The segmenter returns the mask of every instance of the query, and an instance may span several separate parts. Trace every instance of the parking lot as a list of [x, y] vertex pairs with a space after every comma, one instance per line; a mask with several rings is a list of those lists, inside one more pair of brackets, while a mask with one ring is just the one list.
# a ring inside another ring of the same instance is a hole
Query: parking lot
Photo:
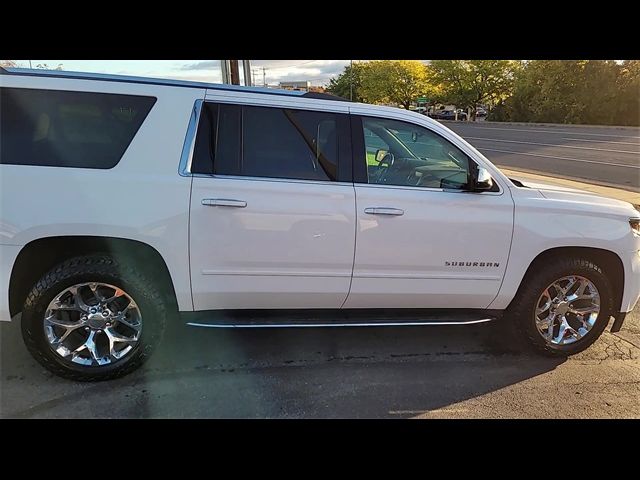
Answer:
[[432, 327], [324, 328], [245, 330], [202, 329], [173, 325], [167, 332], [163, 346], [142, 369], [120, 380], [91, 384], [68, 381], [49, 374], [31, 358], [22, 343], [18, 322], [0, 325], [1, 351], [0, 413], [3, 418], [266, 418], [640, 418], [640, 316], [637, 312], [628, 318], [624, 329], [616, 334], [605, 333], [592, 348], [567, 360], [541, 357], [525, 353], [505, 321], [475, 326]]

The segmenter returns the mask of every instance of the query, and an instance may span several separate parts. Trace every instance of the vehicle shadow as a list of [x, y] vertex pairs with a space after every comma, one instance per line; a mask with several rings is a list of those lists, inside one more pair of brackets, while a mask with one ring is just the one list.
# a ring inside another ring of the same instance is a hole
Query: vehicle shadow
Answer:
[[318, 328], [278, 329], [203, 329], [178, 325], [169, 326], [162, 345], [144, 367], [125, 378], [101, 383], [79, 383], [58, 378], [48, 373], [34, 361], [23, 346], [18, 321], [0, 325], [1, 348], [0, 355], [0, 415], [4, 418], [293, 418], [403, 418], [438, 409], [509, 386], [552, 370], [563, 361], [524, 353], [508, 322], [469, 326], [437, 327]]

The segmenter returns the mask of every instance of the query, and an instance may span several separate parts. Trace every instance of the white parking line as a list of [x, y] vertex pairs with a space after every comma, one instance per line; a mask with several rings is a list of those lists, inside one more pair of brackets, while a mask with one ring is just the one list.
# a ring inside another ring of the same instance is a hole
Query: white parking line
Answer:
[[583, 139], [579, 138], [571, 138], [563, 137], [564, 140], [576, 141], [589, 142], [606, 143], [613, 144], [632, 145], [640, 147], [640, 143], [622, 142], [613, 141], [605, 140]]
[[638, 155], [640, 152], [638, 151], [625, 151], [619, 150], [605, 149], [590, 147], [586, 147], [541, 143], [521, 141], [510, 140], [506, 140], [493, 138], [487, 138], [464, 136], [465, 139], [481, 140], [497, 142], [509, 143], [522, 144], [543, 146], [547, 146], [561, 148], [565, 148], [587, 150], [591, 150], [598, 151], [619, 153], [632, 154]]
[[590, 160], [578, 159], [563, 157], [554, 156], [539, 154], [520, 152], [509, 151], [496, 149], [486, 148], [481, 148], [475, 147], [479, 150], [484, 151], [490, 151], [513, 154], [518, 155], [523, 155], [557, 159], [577, 162], [586, 163], [600, 164], [602, 165], [622, 167], [637, 169], [640, 169], [640, 166], [611, 163], [594, 161]]
[[500, 128], [498, 127], [483, 127], [472, 125], [460, 125], [465, 126], [472, 128], [484, 129], [493, 130], [514, 131], [527, 132], [542, 133], [563, 134], [576, 135], [597, 136], [614, 137], [632, 139], [640, 139], [640, 136], [618, 135], [603, 134], [587, 133], [581, 133], [573, 131], [564, 131], [542, 130], [534, 129], [536, 130], [528, 129]]

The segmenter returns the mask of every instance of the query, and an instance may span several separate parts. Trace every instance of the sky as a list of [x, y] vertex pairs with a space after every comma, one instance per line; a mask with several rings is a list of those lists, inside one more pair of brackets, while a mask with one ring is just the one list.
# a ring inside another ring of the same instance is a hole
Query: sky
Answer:
[[[51, 68], [55, 68], [60, 64], [65, 71], [77, 71], [178, 79], [199, 81], [216, 83], [221, 82], [220, 60], [31, 60], [31, 64], [34, 68], [39, 64], [46, 64]], [[275, 85], [282, 81], [310, 80], [313, 85], [326, 85], [331, 77], [340, 73], [349, 64], [349, 60], [251, 60], [251, 66], [255, 80], [255, 85], [261, 86], [263, 82], [263, 67], [267, 84]], [[18, 66], [29, 68], [29, 60], [17, 60]]]

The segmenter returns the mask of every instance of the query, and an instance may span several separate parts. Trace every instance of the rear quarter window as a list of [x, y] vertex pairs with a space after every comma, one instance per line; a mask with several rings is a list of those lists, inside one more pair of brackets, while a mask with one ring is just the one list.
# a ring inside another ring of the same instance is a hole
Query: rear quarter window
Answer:
[[99, 93], [13, 88], [0, 88], [0, 163], [7, 164], [109, 169], [115, 166], [120, 160], [156, 101], [154, 97]]

